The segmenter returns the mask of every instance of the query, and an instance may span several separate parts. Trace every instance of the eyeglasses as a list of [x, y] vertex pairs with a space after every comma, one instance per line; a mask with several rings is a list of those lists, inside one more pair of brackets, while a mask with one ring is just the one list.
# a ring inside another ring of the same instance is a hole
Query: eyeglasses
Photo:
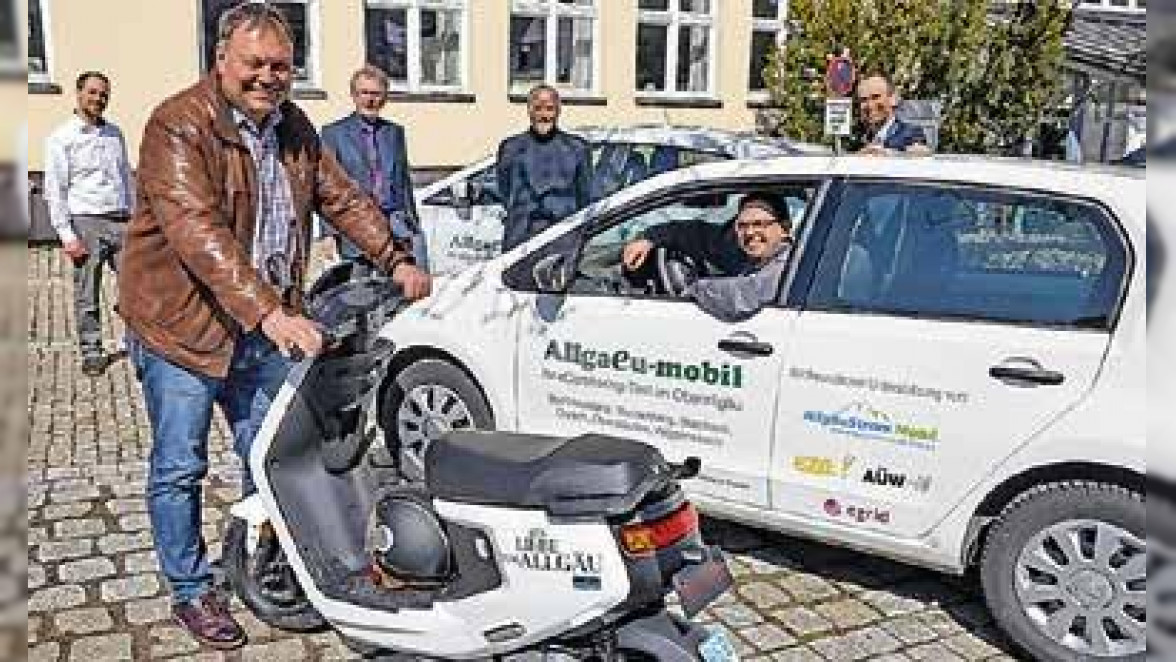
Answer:
[[748, 221], [738, 220], [735, 224], [735, 228], [737, 232], [742, 233], [767, 229], [770, 226], [778, 224], [778, 221], [765, 219], [757, 219]]

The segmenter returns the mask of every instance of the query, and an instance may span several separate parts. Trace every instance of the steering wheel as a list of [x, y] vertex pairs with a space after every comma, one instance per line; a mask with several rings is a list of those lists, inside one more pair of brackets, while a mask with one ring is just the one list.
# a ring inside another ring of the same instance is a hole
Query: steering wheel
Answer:
[[704, 271], [702, 264], [695, 258], [685, 253], [662, 246], [656, 246], [654, 258], [658, 282], [664, 292], [675, 297], [681, 297], [685, 295], [687, 289]]

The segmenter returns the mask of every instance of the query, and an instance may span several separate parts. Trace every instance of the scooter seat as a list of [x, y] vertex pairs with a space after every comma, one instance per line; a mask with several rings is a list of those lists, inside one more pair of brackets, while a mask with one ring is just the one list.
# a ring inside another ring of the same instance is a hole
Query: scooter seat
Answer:
[[496, 432], [455, 432], [432, 442], [426, 451], [425, 470], [429, 491], [437, 498], [457, 502], [545, 509], [553, 516], [586, 517], [607, 517], [631, 512], [648, 494], [672, 480], [672, 470], [659, 452], [649, 444], [597, 434], [588, 434], [570, 439]]

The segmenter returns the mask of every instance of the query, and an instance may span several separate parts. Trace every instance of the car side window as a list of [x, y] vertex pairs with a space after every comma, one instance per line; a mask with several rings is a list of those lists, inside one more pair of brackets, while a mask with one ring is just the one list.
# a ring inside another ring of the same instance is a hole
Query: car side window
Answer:
[[739, 195], [732, 193], [709, 193], [675, 198], [664, 203], [640, 212], [615, 225], [589, 238], [583, 246], [577, 279], [579, 283], [573, 280], [573, 291], [623, 291], [628, 281], [621, 264], [621, 256], [625, 244], [642, 236], [644, 232], [652, 227], [670, 223], [692, 224], [709, 224], [718, 228], [730, 223], [736, 214]]
[[675, 146], [616, 142], [601, 142], [593, 145], [593, 175], [592, 194], [593, 200], [600, 200], [616, 192], [650, 177], [681, 168], [727, 158], [717, 153]]
[[808, 302], [809, 309], [864, 312], [1101, 329], [1110, 328], [1130, 256], [1106, 211], [1092, 204], [1035, 194], [938, 185], [905, 185], [870, 183], [846, 185]]
[[[735, 276], [747, 263], [747, 257], [739, 245], [732, 225], [737, 215], [740, 201], [749, 189], [742, 187], [737, 189], [684, 193], [635, 210], [618, 222], [612, 222], [590, 233], [579, 250], [579, 261], [569, 288], [572, 293], [648, 297], [666, 297], [672, 290], [664, 280], [668, 275], [659, 268], [658, 260], [684, 261], [695, 278]], [[656, 247], [638, 269], [628, 269], [621, 262], [626, 244], [656, 235], [673, 236], [676, 246], [665, 246], [671, 251], [659, 257]], [[790, 208], [804, 209], [815, 193], [816, 183], [806, 182], [793, 185], [774, 185], [768, 189]]]
[[[471, 174], [465, 179], [471, 206], [502, 205], [497, 186], [496, 168], [492, 164]], [[443, 188], [425, 200], [423, 204], [431, 206], [454, 207], [456, 203], [451, 188]]]

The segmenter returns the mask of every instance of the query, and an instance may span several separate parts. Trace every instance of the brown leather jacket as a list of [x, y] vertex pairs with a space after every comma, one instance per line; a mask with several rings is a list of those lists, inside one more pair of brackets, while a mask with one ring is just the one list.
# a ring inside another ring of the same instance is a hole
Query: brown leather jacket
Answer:
[[393, 241], [387, 221], [369, 197], [359, 190], [329, 152], [321, 149], [319, 138], [307, 116], [292, 103], [282, 105], [283, 122], [277, 127], [282, 161], [288, 176], [296, 213], [294, 291], [284, 302], [275, 288], [260, 279], [250, 261], [255, 223], [256, 167], [212, 75], [165, 101], [153, 111], [145, 129], [139, 158], [136, 213], [130, 221], [121, 259], [118, 311], [139, 341], [172, 362], [211, 377], [226, 377], [238, 336], [257, 327], [263, 318], [279, 305], [298, 308], [311, 236], [311, 212], [316, 211], [387, 271], [411, 256], [402, 244]]

